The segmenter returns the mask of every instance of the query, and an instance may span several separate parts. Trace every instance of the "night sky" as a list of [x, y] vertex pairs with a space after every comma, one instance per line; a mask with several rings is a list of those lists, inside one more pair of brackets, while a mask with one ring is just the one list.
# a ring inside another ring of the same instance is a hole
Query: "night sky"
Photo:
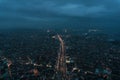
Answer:
[[47, 24], [47, 25], [56, 23], [64, 25], [65, 24], [70, 24], [70, 23], [74, 25], [75, 23], [81, 25], [91, 24], [97, 26], [99, 25], [104, 26], [108, 28], [119, 28], [120, 24], [119, 21], [120, 23], [120, 0], [0, 0], [0, 26], [1, 28], [26, 27], [40, 27]]

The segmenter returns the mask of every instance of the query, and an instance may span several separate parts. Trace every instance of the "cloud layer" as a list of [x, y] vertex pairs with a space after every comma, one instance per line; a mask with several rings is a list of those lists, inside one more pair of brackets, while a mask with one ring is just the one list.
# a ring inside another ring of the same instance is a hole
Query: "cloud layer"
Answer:
[[84, 17], [99, 18], [104, 17], [102, 18], [113, 17], [119, 17], [120, 11], [120, 0], [89, 0], [91, 1], [85, 0], [0, 0], [0, 22], [3, 23], [7, 22], [7, 21], [11, 23], [15, 21], [18, 21], [18, 23], [24, 21], [56, 21], [61, 21], [67, 19], [71, 17]]

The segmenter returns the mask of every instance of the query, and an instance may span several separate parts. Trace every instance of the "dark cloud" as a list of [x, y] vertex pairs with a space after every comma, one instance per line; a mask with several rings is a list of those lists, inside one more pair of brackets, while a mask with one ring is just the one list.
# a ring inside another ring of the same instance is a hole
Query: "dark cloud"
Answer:
[[118, 12], [118, 11], [120, 8], [120, 1], [118, 0], [101, 0], [103, 1], [97, 0], [89, 0], [91, 1], [85, 0], [71, 0], [67, 1], [63, 0], [43, 0], [45, 1], [41, 0], [18, 0], [20, 1], [16, 0], [1, 0], [1, 6], [0, 4], [1, 9], [0, 9], [3, 13], [3, 15], [5, 11], [9, 13], [13, 12], [13, 14], [30, 13], [30, 12], [34, 14], [38, 13], [43, 16], [43, 13], [46, 17], [46, 13], [57, 12], [56, 14], [58, 13], [67, 15], [68, 13], [68, 15], [77, 16], [83, 16], [85, 15], [92, 16], [96, 14], [97, 16], [97, 14], [102, 15], [100, 14], [105, 15], [103, 14], [107, 13], [111, 14], [109, 12], [113, 13], [114, 12]]
[[19, 24], [23, 23], [27, 21], [28, 23], [38, 21], [42, 22], [43, 21], [51, 22], [52, 21], [60, 21], [58, 22], [65, 20], [67, 21], [69, 18], [84, 17], [90, 17], [94, 19], [95, 18], [110, 18], [110, 16], [112, 20], [114, 16], [115, 18], [113, 19], [115, 19], [120, 16], [115, 16], [119, 14], [120, 14], [120, 0], [0, 0], [0, 22], [2, 22], [2, 24], [7, 22], [12, 23], [14, 23], [14, 21]]
[[62, 4], [58, 6], [57, 5], [56, 11], [57, 9], [59, 13], [62, 13], [67, 15], [68, 13], [68, 15], [77, 16], [97, 16], [95, 17], [100, 16], [112, 15], [119, 12], [120, 10], [120, 1], [118, 0], [113, 0], [115, 1], [111, 0], [100, 0], [102, 1], [98, 0], [89, 0], [91, 1], [85, 0], [71, 0], [68, 2], [67, 0], [66, 2], [62, 1]]

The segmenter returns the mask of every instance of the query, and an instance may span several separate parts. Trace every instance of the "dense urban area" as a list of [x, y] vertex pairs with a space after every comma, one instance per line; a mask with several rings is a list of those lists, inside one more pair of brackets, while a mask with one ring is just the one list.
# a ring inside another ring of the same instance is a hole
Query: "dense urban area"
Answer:
[[[22, 30], [23, 29], [19, 30], [0, 31], [0, 80], [119, 80], [120, 78], [120, 40], [117, 40], [113, 38], [108, 37], [108, 34], [104, 34], [101, 30], [95, 29], [89, 29], [83, 32], [79, 30], [75, 29], [26, 29]], [[58, 58], [58, 54], [60, 51], [59, 46], [60, 48], [60, 43], [56, 35], [60, 35], [64, 42], [65, 46], [65, 63], [67, 67], [67, 71], [66, 72], [67, 78], [60, 79], [60, 78], [56, 69], [57, 62]]]

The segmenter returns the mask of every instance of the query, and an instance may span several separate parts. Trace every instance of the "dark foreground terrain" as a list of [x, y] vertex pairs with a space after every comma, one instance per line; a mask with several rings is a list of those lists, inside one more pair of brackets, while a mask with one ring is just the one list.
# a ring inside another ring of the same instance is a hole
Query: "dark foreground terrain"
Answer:
[[109, 38], [107, 34], [104, 34], [98, 30], [94, 29], [90, 29], [83, 32], [79, 31], [80, 30], [66, 29], [60, 29], [62, 30], [56, 29], [40, 29], [36, 30], [30, 29], [25, 29], [23, 30], [17, 30], [1, 31], [0, 34], [0, 80], [57, 80], [56, 77], [56, 71], [55, 66], [56, 66], [59, 49], [59, 42], [55, 37], [55, 35], [60, 34], [62, 37], [65, 43], [66, 49], [66, 56], [67, 72], [71, 78], [68, 79], [73, 80], [120, 80], [120, 41], [112, 38]]

